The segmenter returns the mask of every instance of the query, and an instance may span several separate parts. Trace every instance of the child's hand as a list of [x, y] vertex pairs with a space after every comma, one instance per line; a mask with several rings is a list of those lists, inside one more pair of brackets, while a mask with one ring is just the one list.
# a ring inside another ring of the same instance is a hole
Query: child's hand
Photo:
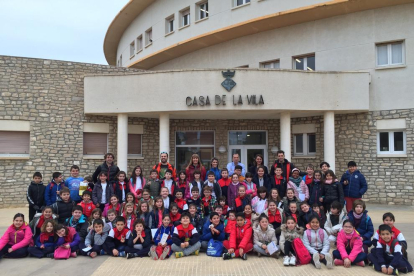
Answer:
[[234, 252], [234, 249], [230, 248], [229, 250], [228, 248], [228, 253], [231, 254], [235, 253]]
[[12, 247], [11, 249], [10, 247], [8, 250], [8, 253], [12, 253], [13, 251]]
[[56, 191], [56, 194], [59, 195], [61, 193], [58, 191]]
[[125, 242], [125, 236], [121, 236], [121, 241], [120, 239], [121, 243], [123, 243]]
[[70, 245], [69, 244], [66, 244], [65, 243], [64, 248], [69, 249], [70, 247]]
[[263, 248], [261, 249], [267, 250], [267, 246], [264, 244], [263, 243], [261, 247]]
[[181, 243], [180, 247], [182, 248], [186, 248], [186, 247], [185, 243]]
[[241, 247], [239, 250], [239, 255], [242, 256], [244, 251]]
[[321, 196], [319, 199], [320, 202], [323, 202], [323, 198]]
[[320, 260], [322, 260], [326, 257], [322, 254], [319, 254], [320, 258]]
[[100, 205], [98, 202], [96, 205], [97, 209]]
[[351, 262], [349, 258], [346, 258], [344, 261], [344, 267], [348, 268], [351, 267]]
[[92, 246], [90, 245], [86, 246], [89, 248], [92, 248]]
[[392, 275], [393, 273], [393, 268], [389, 267], [388, 268], [388, 275]]
[[163, 243], [162, 245], [159, 241], [158, 246], [163, 246]]
[[42, 249], [46, 248], [44, 246], [44, 244], [41, 244], [40, 248]]
[[118, 256], [119, 252], [117, 251], [119, 250], [113, 249], [113, 251], [112, 251], [114, 256]]

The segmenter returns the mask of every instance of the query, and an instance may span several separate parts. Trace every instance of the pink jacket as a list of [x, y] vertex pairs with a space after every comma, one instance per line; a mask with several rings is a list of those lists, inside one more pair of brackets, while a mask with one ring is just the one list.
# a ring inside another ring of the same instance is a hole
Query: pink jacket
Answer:
[[246, 193], [247, 195], [251, 195], [251, 198], [255, 197], [256, 195], [257, 197], [257, 192], [256, 183], [255, 185], [252, 181], [251, 183], [253, 184], [253, 189], [248, 189], [246, 182], [242, 182], [244, 183], [240, 183], [246, 187]]
[[[308, 198], [309, 200], [309, 191], [308, 187], [303, 180], [300, 183], [300, 187], [302, 191], [304, 191], [306, 201]], [[295, 184], [291, 181], [290, 180], [287, 184], [287, 188], [291, 188], [295, 191], [295, 195], [298, 200], [299, 200], [299, 193], [298, 189]]]
[[32, 232], [29, 226], [24, 224], [19, 230], [15, 230], [17, 229], [12, 225], [8, 228], [0, 240], [0, 250], [4, 248], [6, 245], [10, 245], [13, 250], [16, 250], [27, 246], [31, 246], [34, 244], [32, 238]]
[[351, 237], [350, 242], [351, 251], [349, 255], [346, 250], [346, 246], [348, 242], [348, 240], [344, 231], [345, 230], [341, 230], [338, 234], [337, 239], [337, 248], [343, 260], [348, 257], [352, 263], [356, 258], [359, 253], [363, 252], [363, 244], [362, 239], [358, 233], [354, 230]]
[[128, 185], [129, 185], [129, 189], [131, 193], [133, 193], [136, 199], [142, 198], [141, 197], [142, 191], [146, 184], [146, 180], [143, 176], [142, 181], [142, 189], [138, 190], [136, 189], [136, 185], [135, 181], [137, 180], [131, 178]]

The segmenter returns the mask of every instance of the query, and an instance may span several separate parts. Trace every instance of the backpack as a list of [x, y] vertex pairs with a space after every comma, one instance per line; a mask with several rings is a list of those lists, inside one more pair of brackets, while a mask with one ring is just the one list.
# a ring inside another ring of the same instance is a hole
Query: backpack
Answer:
[[[403, 257], [407, 260], [409, 260], [406, 258], [408, 258], [406, 249], [404, 245], [402, 244], [400, 244]], [[393, 254], [395, 246], [397, 242], [400, 242], [396, 239], [394, 239], [391, 244], [390, 249], [390, 250]]]
[[311, 259], [310, 253], [304, 245], [301, 239], [299, 238], [295, 238], [292, 242], [293, 248], [295, 252], [297, 259], [298, 264], [305, 265], [310, 263]]
[[223, 249], [223, 244], [222, 242], [211, 239], [210, 239], [208, 243], [207, 252], [206, 251], [207, 256], [218, 257], [219, 257], [222, 255]]
[[[323, 244], [324, 236], [324, 230], [321, 228], [320, 227], [318, 233], [320, 238]], [[311, 242], [311, 230], [309, 229], [306, 230], [307, 237], [309, 241], [310, 244]]]

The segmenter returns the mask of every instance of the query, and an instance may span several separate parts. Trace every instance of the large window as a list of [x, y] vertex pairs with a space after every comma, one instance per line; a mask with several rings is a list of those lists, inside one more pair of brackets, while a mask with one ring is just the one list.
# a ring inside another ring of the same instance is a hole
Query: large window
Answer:
[[108, 134], [106, 133], [92, 133], [84, 132], [83, 137], [83, 154], [86, 155], [97, 155], [101, 156], [105, 154], [108, 150]]
[[196, 8], [197, 10], [197, 20], [202, 20], [200, 19], [208, 18], [209, 16], [209, 12], [208, 1], [197, 4]]
[[176, 164], [177, 170], [184, 170], [188, 164], [193, 153], [197, 153], [200, 157], [202, 163], [206, 168], [210, 166], [210, 162], [212, 157], [214, 156], [215, 148], [214, 131], [187, 131], [185, 132], [176, 132]]
[[0, 155], [14, 156], [19, 155], [29, 155], [30, 145], [30, 131], [0, 131]]
[[315, 61], [315, 57], [314, 55], [310, 55], [308, 56], [294, 57], [293, 59], [294, 67], [293, 69], [297, 70], [314, 71], [316, 70]]
[[376, 46], [377, 60], [377, 66], [384, 66], [403, 65], [405, 61], [404, 60], [404, 43], [401, 41], [397, 42], [387, 43], [381, 44], [377, 44]]
[[316, 135], [313, 133], [305, 133], [301, 134], [295, 134], [294, 137], [294, 155], [297, 156], [311, 156], [315, 155], [316, 151]]
[[377, 147], [379, 155], [380, 154], [406, 154], [406, 135], [405, 131], [401, 131], [395, 130], [397, 131], [381, 131], [377, 133], [377, 143], [378, 147]]

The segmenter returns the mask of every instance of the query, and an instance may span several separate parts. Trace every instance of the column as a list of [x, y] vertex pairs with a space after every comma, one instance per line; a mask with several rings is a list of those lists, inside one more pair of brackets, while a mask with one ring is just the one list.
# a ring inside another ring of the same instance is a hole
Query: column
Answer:
[[290, 112], [282, 112], [280, 116], [280, 150], [283, 150], [285, 153], [285, 158], [290, 161], [291, 161], [291, 116]]
[[169, 144], [170, 140], [169, 137], [170, 129], [169, 118], [169, 114], [167, 113], [161, 113], [159, 117], [159, 148], [160, 152], [159, 153], [163, 152], [167, 152], [169, 154], [170, 149]]
[[127, 174], [128, 162], [128, 114], [118, 114], [117, 123], [118, 128], [117, 137], [117, 164], [120, 169], [121, 170], [126, 172]]
[[330, 165], [330, 169], [334, 171], [335, 173], [335, 119], [335, 115], [333, 111], [326, 111], [324, 114], [324, 161], [328, 162]]

